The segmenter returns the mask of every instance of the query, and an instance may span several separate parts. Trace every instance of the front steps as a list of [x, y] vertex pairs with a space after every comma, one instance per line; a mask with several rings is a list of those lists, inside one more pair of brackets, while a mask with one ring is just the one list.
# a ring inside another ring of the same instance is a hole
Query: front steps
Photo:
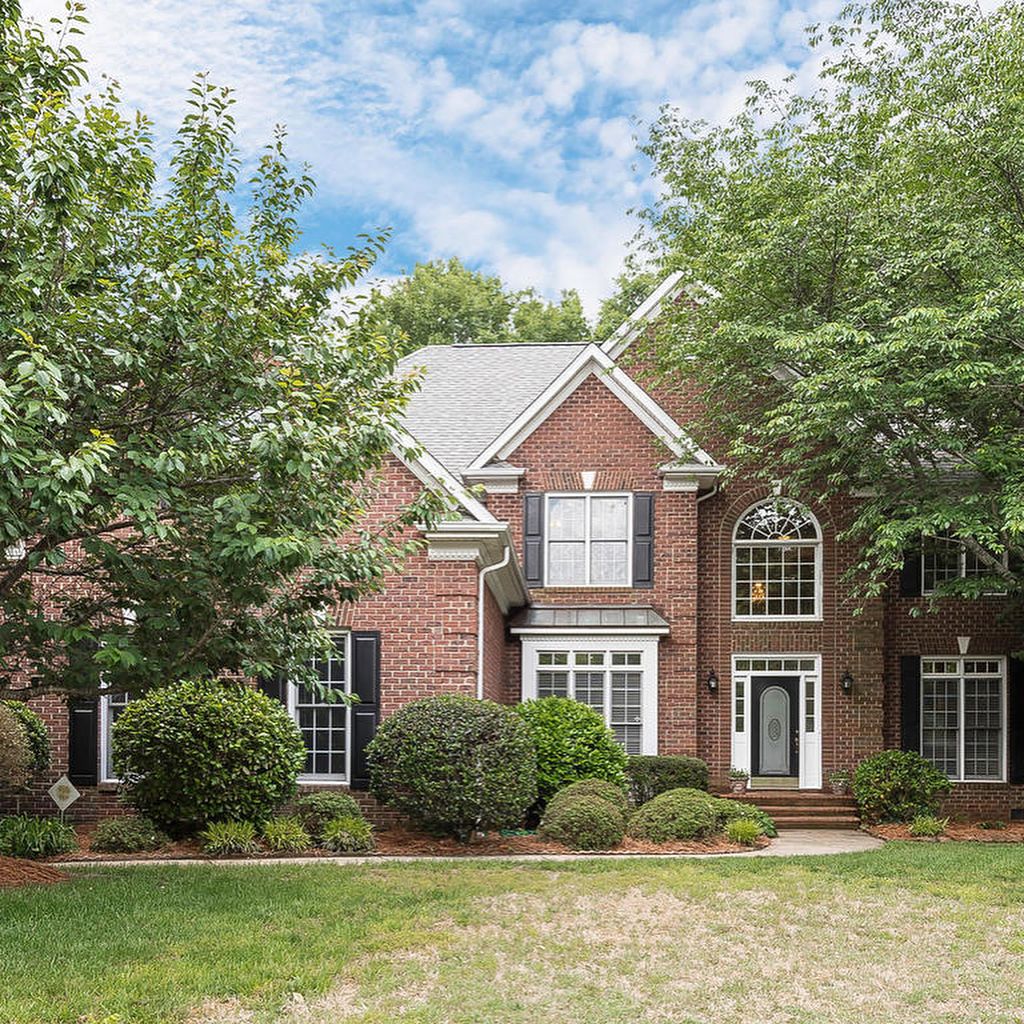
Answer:
[[837, 796], [824, 790], [752, 789], [740, 794], [723, 794], [726, 798], [740, 800], [754, 804], [770, 815], [780, 831], [792, 829], [859, 829], [860, 821], [855, 801], [851, 795]]

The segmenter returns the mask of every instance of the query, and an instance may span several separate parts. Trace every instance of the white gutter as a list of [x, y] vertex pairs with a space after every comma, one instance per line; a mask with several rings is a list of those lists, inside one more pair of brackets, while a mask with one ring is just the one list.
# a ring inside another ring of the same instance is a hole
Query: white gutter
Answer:
[[478, 620], [477, 655], [478, 659], [477, 672], [477, 698], [482, 700], [484, 696], [484, 613], [485, 577], [492, 572], [506, 567], [511, 562], [512, 550], [510, 544], [505, 544], [503, 557], [500, 561], [485, 567], [480, 570], [478, 578]]

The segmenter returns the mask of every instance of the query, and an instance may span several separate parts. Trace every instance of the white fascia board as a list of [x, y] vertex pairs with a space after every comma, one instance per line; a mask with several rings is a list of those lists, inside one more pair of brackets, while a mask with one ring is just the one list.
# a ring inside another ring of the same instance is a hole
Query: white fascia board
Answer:
[[669, 414], [598, 346], [591, 344], [582, 351], [521, 414], [494, 439], [464, 472], [469, 477], [494, 460], [503, 460], [513, 452], [591, 375], [602, 383], [676, 456], [694, 458], [703, 465], [714, 466], [716, 462], [705, 452], [686, 440], [682, 429]]
[[651, 317], [657, 314], [664, 302], [672, 300], [684, 290], [681, 283], [683, 276], [682, 271], [676, 271], [664, 279], [602, 345], [602, 350], [613, 359], [617, 359], [647, 325]]
[[552, 626], [550, 627], [514, 627], [509, 630], [512, 635], [528, 637], [532, 636], [551, 637], [555, 636], [576, 637], [613, 637], [624, 638], [633, 637], [639, 640], [649, 637], [658, 637], [670, 634], [670, 626], [632, 627], [576, 627]]
[[[495, 517], [433, 456], [410, 434], [402, 428], [396, 428], [396, 442], [392, 449], [397, 458], [423, 483], [429, 488], [439, 488], [464, 509], [480, 523], [497, 524]], [[410, 449], [418, 453], [412, 456]]]

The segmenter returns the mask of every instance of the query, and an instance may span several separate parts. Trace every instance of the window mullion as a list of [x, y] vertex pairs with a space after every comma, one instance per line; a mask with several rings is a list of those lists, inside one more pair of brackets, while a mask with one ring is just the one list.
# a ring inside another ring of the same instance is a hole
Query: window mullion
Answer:
[[958, 678], [958, 770], [957, 775], [962, 781], [965, 777], [965, 683], [964, 661], [960, 659], [957, 664]]
[[591, 495], [586, 495], [584, 501], [584, 568], [586, 585], [591, 585], [591, 554], [590, 554], [592, 534], [591, 523], [592, 516]]

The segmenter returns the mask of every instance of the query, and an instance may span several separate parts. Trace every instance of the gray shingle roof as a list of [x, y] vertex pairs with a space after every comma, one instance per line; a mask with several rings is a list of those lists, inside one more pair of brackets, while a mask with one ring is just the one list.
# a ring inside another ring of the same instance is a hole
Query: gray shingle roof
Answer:
[[428, 451], [451, 471], [461, 473], [486, 446], [545, 389], [548, 385], [587, 345], [581, 344], [505, 344], [501, 345], [441, 345], [424, 347], [403, 358], [398, 365], [400, 374], [421, 366], [426, 371], [420, 390], [412, 396], [404, 417], [404, 426]]

